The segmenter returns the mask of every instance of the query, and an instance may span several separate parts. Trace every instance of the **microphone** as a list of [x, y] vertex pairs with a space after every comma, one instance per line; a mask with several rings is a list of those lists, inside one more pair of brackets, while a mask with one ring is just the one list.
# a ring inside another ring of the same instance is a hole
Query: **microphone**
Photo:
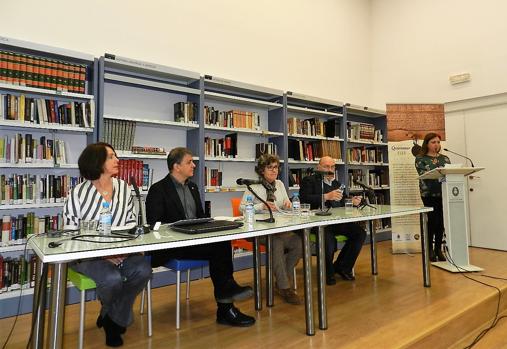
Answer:
[[[130, 183], [131, 181], [136, 196], [138, 200], [139, 206], [139, 217], [141, 222], [142, 223], [137, 225], [136, 229], [131, 233], [139, 235], [142, 234], [146, 234], [150, 232], [150, 228], [146, 221], [146, 215], [145, 208], [142, 201], [139, 189], [136, 183], [135, 177], [131, 175], [130, 179]], [[139, 224], [139, 219], [138, 222]]]
[[374, 191], [374, 189], [372, 187], [361, 182], [356, 180], [354, 180], [353, 183], [361, 187], [366, 190], [370, 191]]
[[261, 184], [262, 182], [261, 180], [257, 180], [247, 179], [239, 178], [236, 180], [236, 184], [241, 185], [245, 185], [247, 186], [257, 184]]
[[443, 148], [444, 151], [449, 152], [453, 154], [457, 155], [470, 161], [472, 167], [474, 167], [473, 161], [468, 157], [463, 155], [450, 150], [446, 148]]

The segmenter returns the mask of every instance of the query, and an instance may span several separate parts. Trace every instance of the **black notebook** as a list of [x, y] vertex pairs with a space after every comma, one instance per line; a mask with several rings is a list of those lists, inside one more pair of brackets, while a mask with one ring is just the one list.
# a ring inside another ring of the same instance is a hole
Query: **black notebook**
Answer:
[[196, 234], [226, 230], [235, 229], [242, 226], [244, 224], [241, 222], [234, 222], [223, 220], [210, 220], [210, 221], [199, 223], [183, 225], [176, 226], [172, 224], [171, 228], [176, 231], [187, 234]]

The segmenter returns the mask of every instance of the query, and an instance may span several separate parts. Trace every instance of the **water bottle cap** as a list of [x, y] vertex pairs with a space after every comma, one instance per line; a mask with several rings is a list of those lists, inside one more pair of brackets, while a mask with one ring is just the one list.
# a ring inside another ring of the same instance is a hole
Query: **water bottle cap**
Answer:
[[253, 201], [253, 196], [251, 195], [247, 195], [246, 198], [247, 201]]
[[294, 192], [296, 193], [293, 193], [294, 198], [295, 197], [299, 197], [299, 193], [298, 192]]
[[109, 203], [107, 202], [103, 202], [102, 207], [105, 208], [109, 208]]

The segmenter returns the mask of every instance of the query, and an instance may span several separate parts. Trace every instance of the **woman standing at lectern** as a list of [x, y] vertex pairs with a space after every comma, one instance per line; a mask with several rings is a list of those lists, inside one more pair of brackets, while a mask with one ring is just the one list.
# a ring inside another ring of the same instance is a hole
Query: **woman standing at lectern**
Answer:
[[[428, 234], [430, 249], [430, 259], [432, 262], [441, 261], [445, 261], [446, 259], [442, 252], [442, 245], [444, 228], [441, 183], [436, 179], [425, 179], [419, 181], [421, 197], [425, 207], [432, 207], [433, 211], [428, 213]], [[419, 176], [438, 167], [443, 167], [451, 162], [447, 156], [440, 154], [441, 148], [441, 137], [435, 133], [428, 133], [425, 137], [419, 154], [415, 160], [415, 166]]]

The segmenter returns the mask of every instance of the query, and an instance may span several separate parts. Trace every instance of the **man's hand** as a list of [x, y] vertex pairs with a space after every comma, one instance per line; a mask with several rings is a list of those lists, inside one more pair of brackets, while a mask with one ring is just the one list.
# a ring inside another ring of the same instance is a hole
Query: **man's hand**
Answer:
[[362, 197], [360, 196], [353, 196], [352, 199], [353, 206], [359, 206], [360, 202], [361, 204]]
[[342, 191], [336, 190], [331, 191], [331, 192], [324, 194], [324, 198], [327, 202], [328, 200], [332, 201], [339, 201], [342, 199], [343, 195]]

